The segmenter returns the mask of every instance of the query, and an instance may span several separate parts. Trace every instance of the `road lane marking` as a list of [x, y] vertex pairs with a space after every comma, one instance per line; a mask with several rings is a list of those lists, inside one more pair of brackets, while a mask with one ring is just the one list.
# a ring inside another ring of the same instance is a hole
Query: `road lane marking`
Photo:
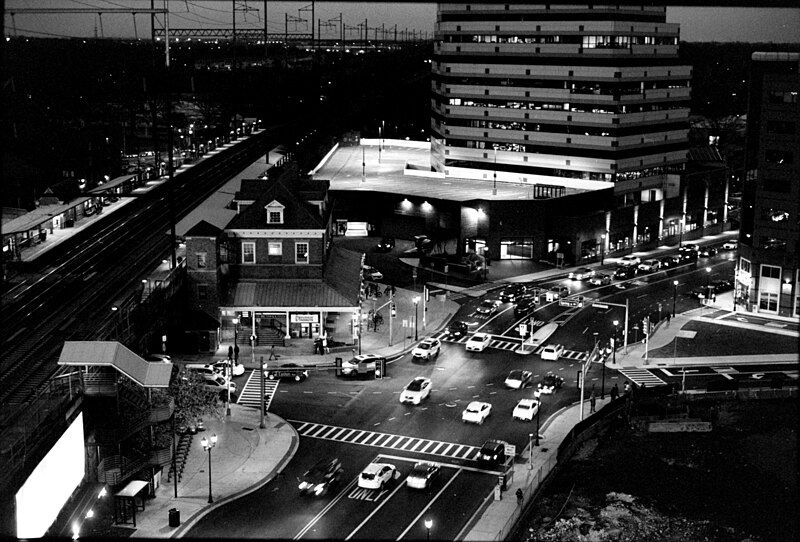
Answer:
[[396, 540], [401, 540], [408, 532], [411, 528], [418, 524], [420, 519], [453, 481], [462, 471], [462, 469], [458, 469], [455, 475], [452, 476], [447, 482], [436, 494], [413, 520], [408, 525], [404, 531], [400, 534]]
[[404, 484], [398, 480], [395, 489], [360, 523], [344, 540], [350, 540], [381, 508], [388, 502], [389, 502], [394, 495]]
[[351, 487], [356, 483], [357, 478], [353, 478], [350, 482], [331, 502], [327, 505], [299, 532], [294, 536], [293, 540], [298, 540], [316, 524], [322, 516], [326, 513], [345, 496], [349, 492]]

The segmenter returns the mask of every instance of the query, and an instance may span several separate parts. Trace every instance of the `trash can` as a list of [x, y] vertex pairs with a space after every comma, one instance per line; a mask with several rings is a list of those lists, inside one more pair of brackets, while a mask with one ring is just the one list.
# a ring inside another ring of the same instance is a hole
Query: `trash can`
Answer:
[[171, 508], [168, 513], [169, 515], [169, 527], [176, 527], [180, 526], [180, 514], [179, 510], [175, 508]]

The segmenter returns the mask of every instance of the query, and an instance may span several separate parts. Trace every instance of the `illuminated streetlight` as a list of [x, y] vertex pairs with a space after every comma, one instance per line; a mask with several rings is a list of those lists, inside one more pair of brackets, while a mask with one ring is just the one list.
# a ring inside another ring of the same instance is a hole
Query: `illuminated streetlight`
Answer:
[[201, 445], [203, 446], [204, 450], [208, 452], [208, 460], [209, 466], [208, 470], [209, 482], [209, 491], [208, 504], [213, 503], [212, 490], [211, 458], [211, 451], [215, 446], [217, 442], [217, 438], [216, 434], [212, 434], [209, 440], [205, 436], [201, 441]]
[[674, 289], [673, 296], [673, 300], [672, 317], [675, 317], [676, 311], [676, 306], [677, 288], [679, 283], [677, 279], [673, 281]]
[[613, 363], [616, 364], [616, 346], [618, 327], [619, 323], [618, 319], [613, 321], [614, 328], [613, 347], [612, 351], [613, 355]]
[[415, 307], [415, 341], [419, 340], [418, 339], [418, 305], [421, 297], [417, 296], [413, 298], [413, 302]]

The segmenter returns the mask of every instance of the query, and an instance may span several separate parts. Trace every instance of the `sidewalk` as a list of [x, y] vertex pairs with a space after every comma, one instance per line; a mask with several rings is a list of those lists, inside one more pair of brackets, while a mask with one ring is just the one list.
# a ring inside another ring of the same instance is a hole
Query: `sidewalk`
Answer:
[[[501, 495], [501, 500], [496, 500], [493, 494], [488, 496], [486, 502], [476, 514], [480, 514], [479, 519], [471, 525], [467, 525], [468, 531], [465, 536], [462, 531], [455, 539], [467, 541], [503, 540], [508, 535], [538, 486], [547, 475], [556, 463], [559, 445], [579, 421], [580, 411], [580, 401], [553, 413], [543, 424], [540, 430], [540, 446], [534, 446], [532, 457], [528, 446], [520, 455], [523, 461], [514, 463], [512, 481]], [[596, 407], [598, 411], [611, 401], [608, 394], [605, 399], [596, 398]], [[589, 416], [589, 399], [584, 400], [584, 420]], [[518, 504], [515, 494], [519, 488], [523, 493], [523, 504]]]
[[[157, 538], [180, 537], [194, 524], [211, 510], [258, 489], [267, 483], [288, 464], [298, 447], [299, 437], [292, 426], [273, 414], [268, 414], [264, 429], [259, 429], [259, 414], [256, 410], [233, 404], [231, 408], [231, 418], [206, 421], [207, 431], [194, 435], [183, 473], [177, 489], [178, 498], [174, 498], [174, 485], [163, 477], [155, 498], [146, 501], [146, 510], [137, 512], [137, 525], [132, 537], [143, 538]], [[216, 447], [211, 451], [211, 461], [213, 504], [209, 504], [208, 455], [200, 444], [201, 439], [216, 434], [218, 439]], [[173, 507], [180, 511], [181, 523], [180, 527], [170, 527], [168, 523], [168, 513]]]

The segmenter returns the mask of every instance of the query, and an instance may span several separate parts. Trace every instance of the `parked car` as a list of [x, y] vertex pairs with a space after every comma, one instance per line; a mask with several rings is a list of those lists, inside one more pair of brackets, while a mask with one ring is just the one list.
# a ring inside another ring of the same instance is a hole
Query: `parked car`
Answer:
[[709, 246], [705, 246], [699, 250], [699, 256], [702, 257], [711, 257], [717, 254], [719, 250], [715, 247]]
[[172, 361], [171, 356], [164, 354], [149, 354], [144, 357], [145, 361], [152, 362], [159, 362], [168, 363]]
[[386, 463], [372, 462], [359, 474], [358, 481], [358, 487], [369, 489], [382, 489], [390, 481], [400, 475], [396, 468], [393, 464]]
[[466, 343], [466, 350], [469, 351], [480, 352], [484, 351], [489, 344], [491, 340], [491, 336], [488, 334], [479, 332], [474, 334]]
[[623, 267], [619, 267], [615, 270], [614, 274], [614, 278], [622, 280], [629, 279], [636, 275], [637, 268], [633, 266]]
[[691, 248], [684, 247], [679, 248], [679, 256], [682, 262], [690, 262], [698, 260], [698, 251]]
[[185, 369], [194, 373], [200, 376], [207, 377], [212, 377], [217, 375], [220, 373], [210, 364], [186, 364]]
[[548, 372], [539, 384], [535, 395], [537, 397], [542, 394], [553, 394], [558, 389], [562, 387], [564, 380], [563, 378], [551, 372]]
[[421, 377], [416, 377], [410, 382], [405, 387], [401, 393], [399, 399], [400, 402], [405, 404], [408, 403], [417, 405], [430, 396], [431, 386], [431, 381], [429, 378]]
[[489, 415], [490, 415], [492, 406], [489, 403], [477, 401], [471, 401], [462, 413], [462, 421], [465, 423], [469, 422], [473, 423], [482, 424]]
[[607, 285], [611, 283], [611, 278], [608, 274], [597, 273], [588, 279], [589, 283], [596, 286], [602, 286]]
[[223, 392], [227, 393], [229, 387], [231, 393], [235, 393], [237, 388], [236, 383], [229, 381], [224, 377], [216, 373], [212, 376], [208, 375], [202, 375], [203, 386], [212, 391]]
[[715, 280], [711, 282], [712, 287], [714, 287], [714, 292], [718, 294], [734, 290], [734, 282], [731, 280], [719, 279], [721, 280]]
[[531, 421], [538, 411], [540, 402], [537, 399], [525, 398], [518, 401], [512, 412], [512, 418], [521, 421]]
[[350, 376], [354, 376], [371, 372], [375, 372], [380, 362], [383, 358], [380, 356], [373, 354], [360, 354], [349, 360], [344, 360], [342, 363], [342, 374]]
[[526, 293], [527, 287], [523, 284], [514, 284], [507, 286], [500, 292], [499, 297], [500, 301], [504, 303], [508, 302], [513, 303], [515, 302]]
[[[224, 375], [228, 375], [230, 370], [231, 363], [226, 359], [215, 362], [210, 366], [219, 373]], [[234, 361], [232, 364], [232, 376], [240, 376], [244, 374], [245, 370], [244, 365], [240, 363]]]
[[581, 267], [569, 273], [568, 278], [575, 280], [585, 280], [592, 277], [596, 274], [595, 270], [585, 267]]
[[544, 347], [540, 355], [541, 359], [551, 361], [557, 361], [563, 353], [565, 349], [563, 345], [557, 344], [551, 344]]
[[725, 242], [722, 246], [723, 251], [724, 250], [736, 250], [738, 247], [738, 240], [730, 240]]
[[532, 373], [533, 372], [525, 370], [512, 370], [504, 382], [505, 386], [512, 389], [520, 389], [531, 383]]
[[406, 486], [417, 489], [426, 489], [431, 487], [440, 476], [440, 467], [436, 464], [428, 462], [417, 462], [414, 466], [411, 472], [406, 479]]
[[454, 321], [449, 324], [448, 329], [448, 336], [455, 338], [465, 336], [468, 331], [468, 325], [461, 321]]
[[324, 458], [319, 461], [307, 471], [303, 475], [300, 479], [299, 489], [302, 494], [312, 494], [316, 496], [321, 496], [328, 492], [329, 488], [338, 482], [343, 472], [343, 468], [341, 462], [338, 458]]
[[621, 258], [618, 265], [625, 267], [634, 267], [638, 266], [641, 262], [641, 258], [637, 256], [629, 255]]
[[383, 237], [377, 245], [376, 249], [381, 252], [390, 252], [395, 246], [395, 239], [392, 237]]
[[500, 302], [497, 300], [488, 299], [484, 299], [476, 309], [477, 313], [487, 316], [491, 316], [497, 312], [497, 307]]
[[362, 270], [364, 278], [374, 281], [379, 281], [383, 279], [383, 274], [375, 268], [371, 266], [367, 265], [363, 265]]
[[680, 264], [681, 260], [680, 256], [675, 255], [662, 257], [659, 260], [662, 269], [666, 269], [675, 267]]
[[660, 261], [655, 259], [647, 259], [638, 265], [638, 270], [646, 273], [650, 273], [658, 271], [660, 269], [661, 265]]
[[428, 360], [439, 355], [441, 347], [441, 343], [439, 339], [431, 337], [426, 337], [412, 350], [412, 358], [424, 358]]
[[488, 439], [482, 446], [479, 452], [478, 458], [478, 462], [484, 465], [491, 467], [501, 466], [505, 464], [506, 460], [506, 456], [505, 449], [506, 443], [503, 441], [495, 439]]
[[296, 382], [304, 381], [309, 376], [309, 372], [298, 365], [289, 363], [291, 364], [284, 364], [277, 368], [272, 369], [268, 369], [267, 378], [271, 380], [292, 380]]
[[687, 250], [697, 252], [699, 252], [700, 248], [698, 244], [687, 243], [682, 245], [679, 249], [679, 251], [682, 250]]

